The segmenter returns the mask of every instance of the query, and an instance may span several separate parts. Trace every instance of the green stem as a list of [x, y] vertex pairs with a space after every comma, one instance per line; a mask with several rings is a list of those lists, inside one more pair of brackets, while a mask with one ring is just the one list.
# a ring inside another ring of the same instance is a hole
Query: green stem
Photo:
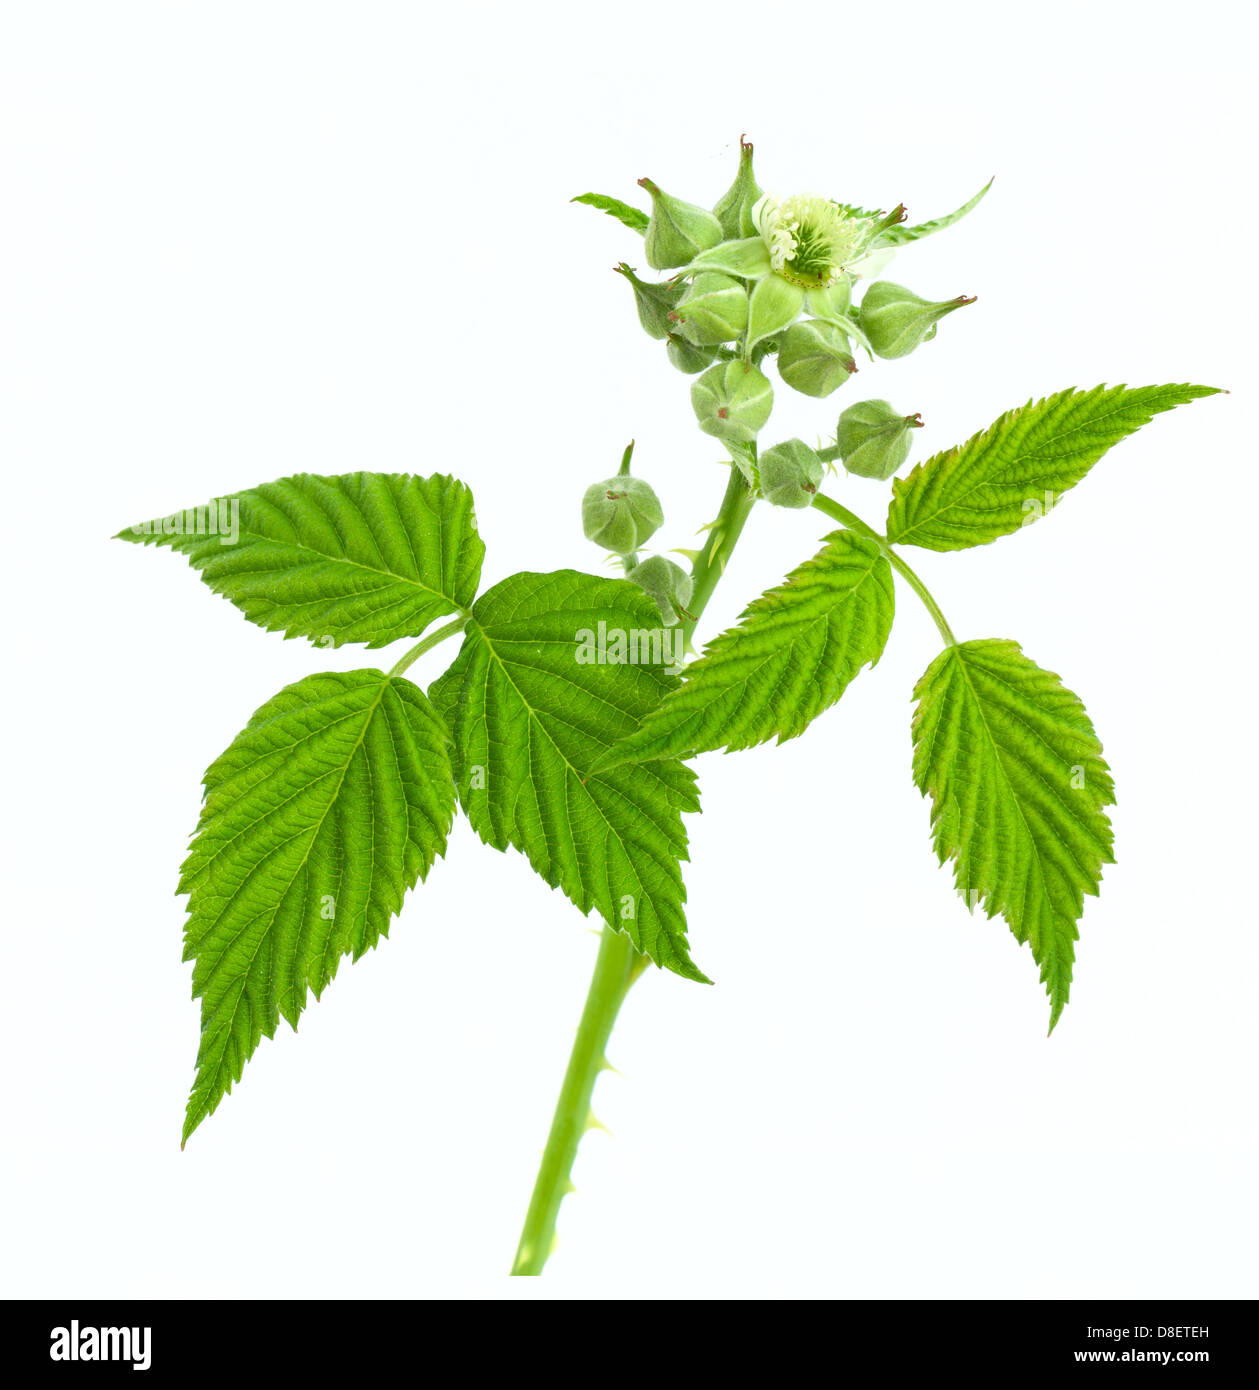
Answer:
[[459, 617], [435, 631], [412, 647], [388, 672], [389, 677], [400, 676], [422, 655], [450, 636], [463, 630], [469, 619], [469, 615], [461, 613]]
[[598, 1074], [609, 1067], [605, 1051], [620, 1008], [634, 981], [650, 961], [638, 953], [626, 935], [604, 926], [598, 956], [519, 1243], [511, 1274], [531, 1276], [540, 1274], [554, 1246], [556, 1221], [563, 1197], [572, 1190], [571, 1171], [581, 1139], [594, 1122], [590, 1106], [592, 1093]]
[[838, 502], [820, 493], [814, 497], [813, 506], [850, 529], [876, 542], [891, 565], [906, 581], [923, 603], [948, 646], [957, 646], [957, 641], [941, 609], [921, 579], [892, 547], [886, 538], [855, 514]]
[[[571, 1171], [581, 1138], [592, 1123], [590, 1101], [598, 1074], [608, 1066], [604, 1051], [629, 987], [651, 961], [637, 952], [627, 936], [605, 924], [589, 990], [531, 1198], [513, 1268], [512, 1275], [540, 1275], [554, 1245], [556, 1222], [563, 1197], [572, 1190]], [[692, 565], [693, 591], [683, 629], [688, 642], [722, 574], [755, 502], [738, 467], [732, 463], [730, 480], [707, 541]]]
[[692, 565], [692, 595], [687, 607], [688, 616], [682, 623], [685, 639], [689, 641], [705, 608], [724, 572], [725, 567], [756, 501], [738, 466], [732, 462], [730, 466], [730, 477], [717, 518], [711, 527], [707, 541]]

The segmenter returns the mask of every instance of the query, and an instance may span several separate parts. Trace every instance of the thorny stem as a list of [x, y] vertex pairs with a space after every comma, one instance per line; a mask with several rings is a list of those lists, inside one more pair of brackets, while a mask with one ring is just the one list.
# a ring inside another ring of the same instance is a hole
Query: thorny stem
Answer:
[[[563, 1197], [573, 1190], [571, 1171], [582, 1135], [595, 1124], [590, 1102], [598, 1074], [609, 1066], [604, 1052], [623, 1002], [633, 982], [651, 961], [637, 951], [626, 935], [605, 924], [589, 990], [552, 1121], [512, 1269], [512, 1275], [539, 1276], [555, 1244], [555, 1228]], [[731, 462], [731, 474], [717, 518], [692, 566], [693, 592], [682, 627], [688, 642], [721, 576], [755, 501], [739, 467]]]
[[947, 645], [956, 647], [957, 641], [941, 609], [923, 582], [882, 535], [843, 505], [822, 494], [816, 494], [813, 503], [814, 507], [858, 533], [876, 542], [891, 565], [906, 581], [922, 601]]
[[649, 958], [638, 953], [626, 935], [604, 926], [592, 980], [564, 1078], [512, 1270], [512, 1275], [540, 1275], [554, 1245], [556, 1220], [563, 1197], [572, 1190], [571, 1171], [583, 1133], [596, 1125], [590, 1106], [592, 1093], [598, 1074], [609, 1067], [605, 1051], [621, 1005], [635, 979], [649, 963]]
[[464, 629], [469, 619], [469, 615], [462, 613], [458, 617], [423, 639], [408, 651], [387, 673], [390, 678], [401, 675], [422, 655], [450, 636]]
[[755, 500], [738, 466], [732, 462], [730, 466], [730, 477], [717, 519], [710, 529], [708, 539], [692, 566], [692, 595], [687, 607], [688, 616], [682, 623], [685, 639], [689, 641], [706, 606], [723, 574], [725, 566], [753, 507]]

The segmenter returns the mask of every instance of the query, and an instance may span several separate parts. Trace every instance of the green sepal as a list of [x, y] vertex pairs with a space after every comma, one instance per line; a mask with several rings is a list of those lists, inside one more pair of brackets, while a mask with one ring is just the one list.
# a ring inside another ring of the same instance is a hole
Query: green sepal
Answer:
[[588, 205], [600, 210], [613, 217], [629, 228], [642, 234], [646, 231], [650, 220], [647, 214], [639, 209], [607, 195], [592, 193], [572, 197], [571, 202]]
[[756, 282], [750, 294], [747, 342], [749, 346], [782, 331], [799, 315], [804, 304], [805, 292], [776, 274], [770, 274]]
[[622, 262], [613, 268], [625, 278], [633, 290], [640, 324], [650, 337], [657, 340], [665, 338], [672, 328], [672, 322], [669, 317], [688, 289], [684, 283], [664, 282], [654, 283], [642, 281], [630, 266]]
[[994, 179], [990, 180], [978, 193], [960, 207], [948, 214], [925, 223], [912, 226], [889, 226], [879, 234], [876, 244], [886, 246], [900, 246], [924, 238], [953, 225], [977, 207], [991, 187]]
[[726, 241], [698, 255], [681, 273], [716, 271], [743, 279], [758, 279], [770, 273], [771, 267], [768, 249], [760, 236], [740, 240]]

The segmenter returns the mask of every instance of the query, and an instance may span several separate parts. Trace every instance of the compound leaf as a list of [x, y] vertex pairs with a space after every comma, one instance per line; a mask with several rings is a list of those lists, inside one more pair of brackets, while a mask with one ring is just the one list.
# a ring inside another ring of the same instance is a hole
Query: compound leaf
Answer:
[[1216, 388], [1183, 384], [1135, 388], [1099, 386], [1087, 391], [1068, 389], [1009, 411], [966, 442], [919, 463], [906, 478], [894, 480], [887, 521], [887, 540], [942, 551], [986, 544], [1020, 529], [1055, 505], [1061, 494], [1080, 482], [1108, 449], [1159, 413], [1196, 399], [1218, 393]]
[[1113, 862], [1111, 825], [1103, 807], [1114, 803], [1114, 786], [1098, 739], [1079, 698], [1062, 685], [1057, 675], [1037, 667], [1012, 640], [979, 640], [948, 647], [931, 664], [915, 688], [913, 776], [920, 791], [930, 797], [934, 847], [941, 863], [954, 859], [956, 887], [972, 908], [982, 903], [989, 918], [1000, 912], [1020, 943], [1029, 943], [1051, 1002], [1051, 1031], [1068, 999], [1084, 893], [1097, 895], [1103, 864]]
[[326, 647], [361, 641], [371, 649], [420, 634], [435, 618], [468, 608], [475, 596], [485, 548], [476, 531], [472, 494], [452, 477], [360, 472], [333, 476], [299, 474], [124, 530], [117, 538], [144, 544], [164, 545], [183, 553], [213, 591], [229, 599], [246, 617], [267, 630], [314, 638]]
[[891, 568], [874, 541], [844, 530], [827, 536], [825, 548], [789, 574], [783, 583], [753, 601], [736, 625], [717, 636], [684, 672], [682, 684], [649, 713], [637, 730], [602, 757], [596, 768], [668, 757], [685, 757], [723, 747], [734, 752], [777, 737], [779, 742], [801, 735], [813, 719], [836, 702], [861, 668], [879, 661], [895, 614]]
[[309, 989], [318, 999], [346, 953], [357, 959], [383, 936], [406, 891], [425, 875], [445, 847], [456, 804], [445, 727], [420, 688], [376, 670], [316, 674], [287, 687], [261, 708], [205, 775], [205, 799], [196, 835], [182, 870], [178, 892], [189, 894], [184, 959], [194, 961], [193, 994], [201, 999], [202, 1029], [195, 1082], [187, 1107], [184, 1141], [230, 1090], [263, 1036], [273, 1036], [281, 1016], [296, 1028]]
[[463, 807], [480, 838], [502, 851], [512, 845], [549, 884], [560, 889], [586, 914], [594, 907], [608, 924], [628, 934], [636, 948], [680, 975], [701, 981], [706, 978], [689, 959], [680, 863], [688, 857], [681, 814], [699, 809], [693, 774], [679, 762], [665, 761], [593, 774], [592, 765], [605, 748], [627, 734], [677, 683], [669, 668], [681, 659], [680, 629], [662, 629], [656, 602], [633, 584], [569, 571], [515, 574], [484, 594], [475, 604], [460, 653], [429, 693], [453, 732], [456, 775]]

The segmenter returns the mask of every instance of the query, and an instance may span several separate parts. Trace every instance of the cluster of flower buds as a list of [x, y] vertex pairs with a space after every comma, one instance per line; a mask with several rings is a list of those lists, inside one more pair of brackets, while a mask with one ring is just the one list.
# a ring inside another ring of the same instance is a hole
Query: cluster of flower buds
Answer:
[[[639, 180], [653, 204], [644, 234], [645, 259], [654, 270], [673, 272], [671, 278], [654, 284], [641, 280], [627, 264], [616, 267], [632, 286], [642, 327], [654, 338], [665, 340], [670, 361], [684, 373], [698, 376], [691, 397], [701, 430], [735, 445], [754, 443], [773, 406], [773, 389], [760, 368], [765, 357], [776, 357], [778, 376], [788, 388], [815, 398], [828, 397], [856, 373], [855, 346], [872, 357], [899, 358], [934, 336], [940, 319], [973, 299], [928, 302], [901, 286], [876, 279], [894, 253], [905, 211], [899, 204], [891, 213], [870, 213], [809, 193], [778, 197], [761, 190], [753, 170], [753, 146], [741, 140], [735, 181], [712, 209], [677, 198], [649, 179]], [[853, 304], [854, 288], [870, 280], [859, 303]]]
[[[641, 326], [654, 339], [664, 341], [671, 364], [693, 377], [691, 403], [701, 431], [722, 441], [750, 488], [775, 507], [810, 507], [825, 472], [824, 459], [840, 459], [849, 474], [886, 481], [905, 464], [921, 416], [898, 413], [886, 400], [860, 401], [839, 415], [835, 447], [818, 452], [796, 437], [758, 451], [758, 441], [774, 407], [774, 387], [762, 366], [773, 359], [782, 385], [813, 399], [830, 397], [857, 372], [856, 349], [873, 358], [898, 359], [935, 337], [940, 321], [973, 298], [930, 301], [880, 277], [898, 247], [965, 214], [978, 198], [948, 218], [921, 228], [899, 229], [906, 215], [902, 204], [889, 213], [866, 211], [811, 193], [779, 197], [762, 191], [753, 172], [753, 146], [742, 139], [734, 183], [711, 209], [674, 197], [648, 178], [638, 181], [652, 199], [646, 224], [622, 217], [643, 230], [646, 264], [669, 277], [650, 283], [624, 262], [615, 267], [632, 288]], [[648, 484], [629, 475], [629, 449], [618, 476], [588, 488], [582, 505], [586, 536], [624, 559], [627, 576], [656, 598], [665, 622], [675, 622], [690, 597], [690, 580], [679, 566], [659, 555], [639, 561], [637, 551], [663, 521], [659, 502]]]

